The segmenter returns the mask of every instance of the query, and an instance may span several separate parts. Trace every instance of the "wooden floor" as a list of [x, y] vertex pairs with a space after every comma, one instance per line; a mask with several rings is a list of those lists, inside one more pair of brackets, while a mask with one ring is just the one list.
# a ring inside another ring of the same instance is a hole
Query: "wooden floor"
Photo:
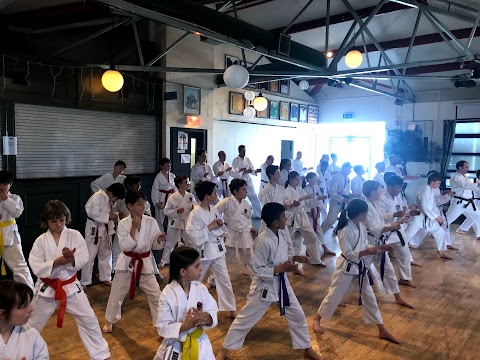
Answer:
[[[377, 298], [386, 327], [401, 341], [402, 345], [394, 345], [378, 339], [376, 326], [364, 324], [360, 307], [356, 305], [358, 297], [352, 294], [346, 298], [347, 306], [338, 309], [331, 321], [325, 324], [328, 332], [318, 337], [311, 329], [313, 316], [328, 291], [336, 257], [326, 257], [327, 268], [305, 267], [307, 277], [290, 276], [291, 283], [306, 314], [313, 348], [321, 352], [326, 359], [394, 359], [431, 360], [454, 359], [462, 360], [480, 359], [480, 241], [475, 240], [473, 232], [468, 236], [456, 236], [452, 229], [452, 242], [461, 249], [452, 253], [454, 261], [441, 260], [436, 257], [433, 239], [426, 238], [420, 250], [412, 250], [413, 256], [423, 267], [413, 267], [413, 276], [418, 289], [401, 287], [402, 296], [416, 306], [415, 310], [400, 307], [393, 302], [393, 296]], [[138, 289], [134, 302], [126, 298], [123, 308], [123, 318], [115, 325], [113, 333], [106, 336], [113, 359], [152, 360], [161, 340], [152, 325], [145, 295]], [[242, 350], [229, 353], [228, 359], [287, 360], [304, 358], [302, 352], [293, 350], [284, 317], [280, 317], [278, 308], [274, 304], [248, 336]], [[80, 340], [73, 318], [66, 314], [63, 329], [56, 329], [56, 313], [50, 320], [42, 334], [49, 347], [52, 360], [88, 359], [87, 354]], [[101, 324], [104, 324], [104, 313], [110, 289], [102, 284], [89, 288], [88, 296]], [[220, 348], [231, 321], [224, 313], [219, 313], [219, 325], [208, 333], [215, 352]], [[239, 310], [244, 304], [250, 281], [247, 277], [230, 272]], [[328, 243], [335, 248], [330, 235]], [[215, 289], [211, 292], [216, 297]]]

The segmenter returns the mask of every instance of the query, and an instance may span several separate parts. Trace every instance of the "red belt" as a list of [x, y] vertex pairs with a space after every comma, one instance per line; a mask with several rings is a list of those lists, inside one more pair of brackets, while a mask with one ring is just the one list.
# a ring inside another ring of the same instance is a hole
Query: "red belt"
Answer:
[[55, 289], [55, 300], [60, 301], [60, 305], [57, 320], [57, 327], [61, 329], [63, 325], [63, 321], [66, 309], [67, 298], [66, 293], [63, 288], [63, 286], [67, 285], [74, 282], [77, 278], [76, 274], [67, 280], [61, 281], [57, 278], [53, 279], [47, 278], [41, 278], [42, 281], [49, 286]]
[[165, 205], [166, 203], [166, 202], [168, 199], [169, 195], [175, 193], [175, 190], [171, 189], [169, 190], [158, 190], [162, 193], [166, 194], [165, 201]]
[[320, 209], [321, 208], [317, 207], [311, 210], [313, 221], [313, 231], [315, 234], [317, 233], [318, 221], [317, 215], [320, 211]]
[[[150, 251], [143, 253], [128, 252], [124, 252], [125, 255], [132, 258], [131, 262], [131, 266], [133, 267], [131, 282], [130, 289], [130, 299], [134, 300], [135, 292], [135, 288], [137, 283], [139, 283], [142, 270], [143, 266], [143, 262], [142, 259], [147, 257], [150, 255]], [[137, 267], [134, 267], [137, 261], [138, 259], [138, 262]]]
[[228, 179], [221, 179], [222, 185], [223, 197], [226, 198], [227, 198], [228, 190], [227, 188], [228, 184]]

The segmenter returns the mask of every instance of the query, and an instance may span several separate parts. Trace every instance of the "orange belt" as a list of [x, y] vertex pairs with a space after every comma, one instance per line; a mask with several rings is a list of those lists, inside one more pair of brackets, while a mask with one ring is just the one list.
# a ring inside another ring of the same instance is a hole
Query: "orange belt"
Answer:
[[58, 278], [53, 279], [47, 278], [41, 278], [42, 281], [49, 286], [55, 289], [55, 300], [60, 301], [60, 305], [57, 320], [57, 327], [61, 329], [63, 325], [63, 321], [66, 309], [67, 298], [66, 293], [63, 288], [63, 286], [73, 283], [76, 280], [77, 276], [76, 274], [69, 279], [61, 282]]
[[[133, 268], [131, 280], [130, 290], [130, 294], [129, 298], [133, 300], [135, 295], [135, 288], [137, 284], [139, 284], [141, 274], [143, 267], [143, 263], [142, 259], [147, 257], [150, 255], [150, 251], [143, 253], [128, 252], [124, 252], [125, 255], [132, 258], [131, 263], [131, 265]], [[138, 259], [138, 263], [136, 265], [136, 263]], [[137, 265], [136, 267], [134, 266]]]

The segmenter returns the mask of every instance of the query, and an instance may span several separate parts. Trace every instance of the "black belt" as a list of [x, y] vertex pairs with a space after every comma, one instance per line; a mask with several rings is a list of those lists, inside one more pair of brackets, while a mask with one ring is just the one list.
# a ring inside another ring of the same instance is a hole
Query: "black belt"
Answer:
[[267, 184], [269, 182], [267, 181], [262, 180], [260, 181]]
[[474, 200], [479, 200], [480, 198], [475, 198], [473, 195], [472, 198], [467, 199], [462, 197], [456, 196], [453, 197], [457, 199], [458, 199], [457, 204], [462, 204], [464, 200], [465, 201], [468, 202], [462, 207], [467, 208], [470, 204], [475, 212], [477, 210]]
[[371, 274], [368, 268], [365, 264], [364, 260], [361, 260], [357, 263], [350, 260], [345, 257], [342, 253], [341, 256], [348, 262], [347, 269], [347, 273], [350, 269], [352, 264], [357, 265], [359, 270], [359, 304], [361, 307], [362, 303], [362, 292], [364, 277], [367, 276], [369, 281], [369, 285], [373, 286], [373, 279]]

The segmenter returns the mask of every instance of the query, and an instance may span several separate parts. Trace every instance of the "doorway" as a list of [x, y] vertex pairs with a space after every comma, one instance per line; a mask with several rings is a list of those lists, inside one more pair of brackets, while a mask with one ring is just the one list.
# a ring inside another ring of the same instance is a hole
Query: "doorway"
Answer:
[[[372, 139], [368, 137], [345, 136], [347, 137], [330, 137], [329, 145], [330, 153], [336, 153], [339, 159], [346, 159], [351, 163], [352, 167], [356, 165], [362, 165], [368, 175], [371, 173], [372, 161]], [[353, 178], [356, 174], [352, 172], [349, 178]], [[340, 166], [343, 164], [338, 164], [336, 165]]]
[[176, 175], [182, 174], [190, 177], [190, 171], [192, 166], [196, 163], [197, 155], [197, 150], [204, 148], [206, 151], [207, 143], [207, 130], [201, 129], [193, 129], [172, 127], [170, 130], [170, 159], [172, 168], [172, 172]]
[[288, 140], [281, 140], [281, 159], [288, 159], [293, 160], [293, 151], [294, 141]]

